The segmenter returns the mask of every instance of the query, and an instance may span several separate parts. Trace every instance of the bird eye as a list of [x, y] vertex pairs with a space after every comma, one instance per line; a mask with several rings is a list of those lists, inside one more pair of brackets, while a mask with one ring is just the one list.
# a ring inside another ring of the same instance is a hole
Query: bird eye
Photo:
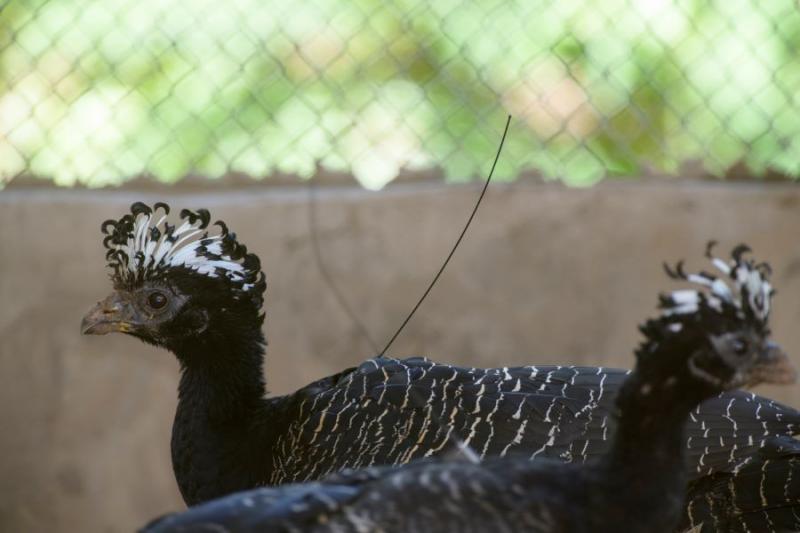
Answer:
[[151, 308], [156, 309], [160, 309], [164, 307], [167, 303], [167, 297], [163, 293], [158, 291], [153, 291], [148, 297], [148, 304]]
[[734, 339], [732, 342], [732, 348], [734, 352], [738, 355], [744, 355], [748, 349], [748, 345], [746, 341], [741, 339]]

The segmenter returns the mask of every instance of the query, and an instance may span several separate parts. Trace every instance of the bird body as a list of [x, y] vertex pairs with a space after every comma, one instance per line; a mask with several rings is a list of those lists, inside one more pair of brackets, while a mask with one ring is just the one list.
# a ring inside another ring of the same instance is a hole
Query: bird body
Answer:
[[[684, 504], [685, 473], [674, 460], [661, 463], [657, 472], [648, 461], [646, 475], [637, 470], [633, 478], [620, 479], [620, 472], [608, 468], [587, 468], [585, 464], [565, 464], [551, 458], [532, 462], [520, 457], [503, 459], [492, 457], [479, 464], [456, 460], [424, 459], [407, 464], [338, 473], [319, 481], [252, 490], [208, 502], [192, 509], [189, 514], [167, 517], [145, 531], [160, 532], [202, 531], [205, 526], [219, 525], [232, 532], [354, 531], [415, 531], [436, 532], [469, 531], [479, 532], [492, 531], [637, 532], [669, 531]], [[652, 513], [653, 501], [658, 501], [661, 512]], [[628, 464], [629, 469], [634, 473], [634, 464]], [[630, 479], [639, 481], [631, 487]]]
[[[564, 532], [639, 532], [670, 531], [663, 527], [682, 506], [683, 500], [676, 497], [663, 516], [649, 516], [645, 522], [637, 518], [635, 506], [614, 496], [630, 492], [630, 488], [611, 483], [598, 487], [596, 482], [610, 479], [600, 472], [588, 472], [583, 465], [557, 463], [546, 460], [534, 463], [520, 459], [490, 458], [478, 465], [461, 461], [419, 460], [406, 465], [341, 472], [321, 481], [252, 490], [211, 501], [196, 507], [186, 514], [165, 517], [144, 528], [147, 533], [212, 531], [215, 526], [231, 532], [401, 532]], [[639, 493], [644, 503], [664, 496], [668, 491]]]
[[[231, 532], [273, 531], [364, 532], [368, 531], [427, 532], [468, 531], [614, 532], [624, 530], [632, 533], [674, 530], [680, 524], [687, 486], [685, 419], [704, 400], [737, 386], [763, 381], [785, 383], [796, 376], [786, 365], [786, 357], [770, 341], [766, 321], [772, 292], [763, 272], [734, 252], [733, 287], [712, 286], [708, 294], [698, 292], [691, 307], [683, 297], [662, 299], [662, 317], [647, 321], [641, 328], [646, 338], [636, 351], [638, 365], [618, 389], [614, 403], [617, 426], [605, 453], [587, 464], [568, 464], [552, 459], [531, 460], [527, 457], [492, 458], [478, 463], [440, 459], [417, 460], [405, 465], [346, 471], [318, 482], [245, 492], [210, 502], [185, 512], [160, 519], [145, 529], [151, 533], [211, 530], [215, 528]], [[752, 455], [734, 467], [752, 473]], [[704, 494], [709, 504], [723, 492], [717, 488]], [[767, 504], [766, 486], [761, 485], [761, 506]], [[442, 428], [455, 426], [457, 421], [444, 419]], [[730, 502], [734, 508], [745, 501], [741, 498]], [[457, 383], [457, 372], [449, 380]], [[500, 412], [496, 402], [492, 413]], [[430, 395], [423, 403], [430, 406]]]
[[[424, 358], [374, 358], [334, 376], [317, 381], [289, 395], [265, 398], [255, 384], [249, 401], [231, 402], [232, 392], [224, 392], [224, 401], [212, 396], [211, 377], [190, 381], [193, 371], [184, 370], [172, 438], [173, 464], [182, 495], [190, 505], [252, 487], [314, 480], [343, 469], [396, 464], [448, 452], [458, 440], [471, 447], [481, 457], [519, 455], [530, 459], [550, 458], [579, 463], [607, 454], [617, 423], [612, 413], [619, 389], [630, 371], [595, 367], [537, 366], [488, 369], [466, 368], [436, 363]], [[692, 480], [730, 471], [773, 440], [800, 432], [800, 412], [749, 392], [738, 390], [723, 393], [698, 405], [685, 423], [686, 471]], [[240, 394], [248, 388], [231, 384], [224, 389]]]

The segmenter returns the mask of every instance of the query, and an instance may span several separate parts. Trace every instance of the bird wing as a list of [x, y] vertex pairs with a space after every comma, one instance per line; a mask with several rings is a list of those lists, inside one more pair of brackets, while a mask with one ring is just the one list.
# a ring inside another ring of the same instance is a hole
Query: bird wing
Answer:
[[368, 396], [391, 411], [415, 409], [423, 413], [431, 434], [431, 445], [438, 446], [447, 443], [448, 432], [476, 451], [479, 456], [503, 456], [507, 454], [555, 457], [568, 461], [604, 452], [607, 448], [609, 417], [613, 403], [613, 395], [626, 376], [626, 371], [595, 368], [558, 366], [479, 369], [443, 365], [419, 358], [400, 361], [401, 369], [391, 364], [390, 379], [372, 383]]
[[[467, 444], [480, 456], [524, 455], [530, 457], [554, 457], [567, 462], [582, 462], [607, 451], [616, 425], [614, 414], [616, 395], [629, 371], [599, 367], [561, 366], [533, 366], [481, 369], [439, 364], [424, 358], [397, 359], [376, 357], [363, 363], [358, 367], [319, 381], [293, 394], [294, 424], [280, 440], [273, 482], [312, 480], [344, 468], [358, 468], [372, 465], [405, 463], [416, 458], [447, 453], [457, 443]], [[688, 467], [692, 477], [730, 471], [765, 444], [769, 437], [795, 434], [800, 426], [800, 412], [749, 392], [732, 391], [702, 403], [692, 414], [686, 425]]]
[[730, 472], [740, 469], [742, 464], [747, 461], [762, 448], [771, 446], [775, 437], [790, 437], [800, 432], [800, 412], [790, 407], [746, 391], [736, 390], [723, 393], [702, 403], [692, 412], [685, 428], [689, 465], [693, 478], [720, 472]]
[[689, 485], [686, 510], [681, 527], [684, 531], [693, 528], [701, 532], [727, 531], [734, 532], [759, 531], [800, 531], [800, 442], [788, 436], [769, 437], [762, 448], [753, 454], [734, 471], [717, 473], [701, 478]]

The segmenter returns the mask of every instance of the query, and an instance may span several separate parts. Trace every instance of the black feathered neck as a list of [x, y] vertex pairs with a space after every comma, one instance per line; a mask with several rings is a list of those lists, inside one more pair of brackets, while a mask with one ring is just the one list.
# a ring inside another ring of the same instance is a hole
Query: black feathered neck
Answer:
[[265, 394], [265, 380], [263, 376], [264, 348], [266, 343], [260, 329], [247, 331], [243, 328], [235, 328], [232, 335], [218, 335], [213, 331], [219, 327], [212, 323], [209, 327], [209, 334], [185, 342], [174, 350], [181, 366], [181, 378], [179, 386], [179, 401], [191, 403], [205, 410], [211, 420], [229, 420], [246, 416], [253, 409], [257, 407]]
[[[679, 420], [681, 424], [688, 416], [690, 410], [703, 401], [723, 391], [723, 387], [699, 378], [689, 370], [690, 359], [700, 351], [711, 349], [708, 338], [702, 330], [686, 327], [681, 332], [668, 331], [658, 338], [648, 338], [637, 350], [637, 365], [621, 388], [617, 401], [619, 411], [620, 423], [627, 419], [633, 419], [632, 426], [642, 428], [661, 425], [665, 418]], [[649, 321], [645, 327], [656, 327], [656, 321]]]
[[605, 492], [627, 494], [621, 501], [622, 511], [644, 514], [636, 519], [658, 530], [670, 531], [678, 520], [688, 478], [687, 471], [685, 426], [691, 412], [701, 402], [716, 395], [719, 390], [693, 376], [684, 365], [688, 360], [688, 355], [706, 342], [685, 332], [683, 336], [669, 336], [658, 340], [649, 339], [640, 346], [637, 366], [621, 387], [616, 402], [618, 423], [609, 452], [598, 465], [599, 478], [603, 480]]
[[229, 493], [253, 487], [267, 479], [272, 468], [272, 448], [277, 437], [286, 431], [287, 421], [273, 400], [265, 399], [265, 383], [263, 369], [265, 340], [259, 327], [239, 321], [233, 313], [224, 324], [212, 321], [204, 334], [183, 343], [174, 349], [181, 365], [179, 400], [172, 432], [172, 454], [175, 476], [184, 499], [190, 505]]
[[[697, 352], [713, 350], [709, 340], [709, 335], [716, 333], [699, 314], [681, 316], [679, 320], [662, 318], [649, 320], [639, 328], [647, 337], [635, 351], [636, 365], [629, 381], [641, 384], [640, 390], [629, 392], [638, 396], [635, 400], [647, 403], [651, 398], [655, 401], [671, 405], [677, 402], [690, 406], [694, 405], [722, 391], [722, 386], [714, 387], [709, 383], [698, 378], [689, 371], [690, 360]], [[632, 387], [625, 384], [622, 389], [623, 392]]]

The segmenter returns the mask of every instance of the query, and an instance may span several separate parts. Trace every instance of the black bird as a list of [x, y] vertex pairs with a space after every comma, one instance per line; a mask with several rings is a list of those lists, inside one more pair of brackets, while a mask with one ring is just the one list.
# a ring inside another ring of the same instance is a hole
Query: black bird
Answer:
[[592, 464], [567, 464], [553, 460], [529, 461], [527, 457], [491, 458], [482, 463], [436, 459], [415, 461], [406, 465], [347, 472], [319, 482], [250, 491], [217, 500], [155, 522], [145, 530], [154, 533], [189, 531], [353, 531], [443, 531], [640, 532], [671, 531], [677, 527], [682, 513], [688, 477], [684, 467], [686, 451], [685, 421], [697, 404], [726, 390], [763, 381], [784, 383], [795, 376], [769, 338], [767, 320], [772, 289], [765, 278], [765, 270], [736, 255], [730, 284], [700, 276], [695, 278], [709, 289], [705, 291], [682, 290], [661, 297], [662, 315], [640, 326], [645, 338], [636, 351], [636, 368], [623, 384], [616, 398], [618, 426], [608, 453]]
[[[218, 233], [209, 235], [209, 211], [181, 211], [182, 226], [167, 223], [168, 207], [161, 203], [152, 208], [137, 202], [124, 217], [103, 223], [104, 241], [115, 290], [84, 317], [82, 331], [91, 335], [120, 331], [173, 351], [181, 366], [178, 404], [172, 438], [173, 467], [183, 497], [189, 506], [236, 491], [267, 485], [313, 480], [342, 469], [399, 463], [443, 453], [459, 438], [483, 457], [519, 454], [531, 458], [555, 457], [565, 462], [579, 462], [607, 453], [614, 428], [614, 400], [627, 371], [594, 367], [542, 366], [486, 369], [461, 368], [421, 359], [375, 358], [309, 385], [290, 395], [266, 398], [262, 370], [265, 341], [262, 333], [264, 277], [257, 256], [247, 251], [221, 221]], [[793, 436], [800, 430], [800, 411], [743, 391], [731, 391], [703, 403], [694, 410], [686, 426], [687, 469], [693, 482], [710, 475], [731, 473], [774, 439]], [[730, 263], [718, 262], [730, 271]]]

